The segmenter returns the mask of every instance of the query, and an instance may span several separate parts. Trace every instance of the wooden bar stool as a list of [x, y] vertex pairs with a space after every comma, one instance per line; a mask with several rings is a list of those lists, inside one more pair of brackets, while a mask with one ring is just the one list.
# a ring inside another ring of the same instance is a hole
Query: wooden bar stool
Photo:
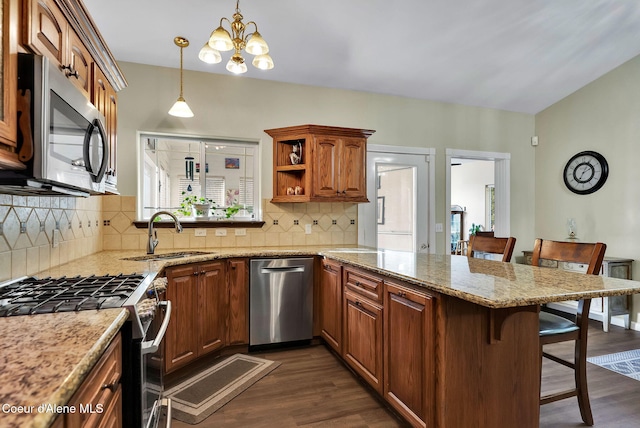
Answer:
[[[586, 360], [589, 314], [591, 299], [583, 299], [578, 302], [575, 321], [541, 310], [540, 315], [540, 360], [544, 357], [574, 370], [575, 388], [541, 397], [541, 405], [575, 396], [577, 397], [582, 419], [586, 425], [593, 426], [593, 419], [588, 394], [586, 374]], [[601, 243], [563, 242], [536, 239], [532, 257], [532, 265], [539, 266], [541, 259], [588, 264], [587, 274], [598, 275], [603, 261], [606, 245]], [[543, 351], [543, 345], [575, 340], [574, 361], [569, 361]]]
[[495, 254], [502, 254], [502, 262], [510, 262], [516, 241], [516, 238], [512, 237], [506, 238], [478, 235], [472, 235], [470, 238], [467, 254], [468, 257], [474, 257], [475, 253], [479, 252]]

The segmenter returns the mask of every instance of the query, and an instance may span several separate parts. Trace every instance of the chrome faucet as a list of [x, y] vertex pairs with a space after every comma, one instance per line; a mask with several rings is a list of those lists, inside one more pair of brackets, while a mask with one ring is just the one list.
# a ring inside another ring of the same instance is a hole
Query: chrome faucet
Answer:
[[175, 215], [167, 211], [158, 211], [151, 216], [149, 220], [148, 227], [148, 239], [147, 254], [154, 254], [155, 249], [158, 244], [157, 233], [154, 229], [153, 224], [155, 219], [161, 215], [165, 214], [170, 216], [173, 220], [175, 224], [175, 228], [177, 233], [181, 233], [183, 229], [181, 224], [178, 219]]

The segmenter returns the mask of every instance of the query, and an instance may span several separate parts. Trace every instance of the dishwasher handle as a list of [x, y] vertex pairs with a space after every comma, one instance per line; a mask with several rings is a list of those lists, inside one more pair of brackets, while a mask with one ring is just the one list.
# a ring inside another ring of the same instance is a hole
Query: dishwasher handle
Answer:
[[284, 266], [280, 267], [262, 267], [260, 271], [261, 274], [269, 274], [290, 273], [297, 273], [304, 272], [305, 270], [304, 266]]

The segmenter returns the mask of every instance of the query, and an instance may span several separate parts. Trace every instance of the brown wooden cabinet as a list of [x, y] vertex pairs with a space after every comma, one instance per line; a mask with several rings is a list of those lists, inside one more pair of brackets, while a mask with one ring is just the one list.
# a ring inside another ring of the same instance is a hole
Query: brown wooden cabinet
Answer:
[[1, 27], [0, 72], [0, 94], [3, 100], [0, 104], [0, 169], [24, 169], [25, 165], [20, 162], [17, 151], [17, 73], [17, 55], [18, 5], [16, 0], [0, 0]]
[[55, 0], [27, 0], [25, 4], [25, 11], [24, 40], [27, 46], [34, 50], [35, 52], [48, 57], [52, 66], [61, 70], [69, 79], [89, 100], [91, 92], [91, 76], [93, 60], [89, 51], [70, 24]]
[[227, 261], [227, 270], [229, 289], [229, 308], [227, 345], [243, 344], [248, 344], [249, 338], [248, 312], [249, 310], [249, 284], [248, 263], [248, 259], [231, 259]]
[[312, 125], [302, 125], [291, 127], [265, 130], [273, 139], [274, 148], [273, 195], [272, 202], [333, 202], [337, 201], [354, 202], [368, 202], [366, 195], [366, 139], [376, 131], [369, 130]]
[[344, 325], [343, 336], [343, 357], [348, 364], [379, 393], [383, 392], [383, 307], [364, 297], [360, 294], [345, 290], [344, 295], [344, 304], [343, 321]]
[[[23, 10], [22, 40], [26, 49], [48, 57], [53, 67], [57, 67], [98, 109], [105, 117], [104, 125], [109, 148], [109, 161], [106, 173], [106, 192], [117, 194], [117, 90], [126, 86], [126, 82], [98, 32], [82, 3], [78, 0], [25, 0]], [[0, 155], [0, 166], [3, 159]]]
[[426, 427], [434, 425], [435, 387], [435, 299], [426, 294], [385, 280], [384, 312], [384, 399], [414, 426]]
[[106, 189], [108, 193], [117, 193], [117, 176], [116, 172], [117, 160], [117, 96], [116, 92], [96, 63], [93, 63], [91, 80], [92, 84], [91, 101], [96, 107], [105, 117], [105, 131], [109, 149], [109, 155], [108, 166], [106, 172]]
[[342, 270], [340, 263], [325, 259], [322, 262], [322, 266], [320, 290], [320, 305], [321, 315], [320, 319], [321, 329], [321, 336], [337, 353], [342, 354]]
[[[122, 427], [122, 387], [119, 382], [122, 375], [122, 346], [121, 337], [119, 333], [114, 339], [71, 399], [67, 405], [76, 407], [77, 411], [65, 415], [64, 427], [69, 428], [92, 427], [110, 427], [117, 428]], [[56, 423], [62, 426], [61, 417], [57, 418]]]
[[167, 330], [165, 344], [165, 371], [168, 373], [183, 366], [201, 356], [221, 348], [225, 345], [228, 295], [224, 261], [213, 261], [181, 266], [170, 267], [166, 270], [168, 282], [166, 296], [172, 303], [172, 309], [171, 320]]

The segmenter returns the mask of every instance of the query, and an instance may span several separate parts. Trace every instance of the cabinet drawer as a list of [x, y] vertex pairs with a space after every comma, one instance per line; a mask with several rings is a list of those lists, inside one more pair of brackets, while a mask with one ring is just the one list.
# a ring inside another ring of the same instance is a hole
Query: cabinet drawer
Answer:
[[106, 410], [111, 408], [113, 412], [121, 412], [121, 409], [112, 409], [114, 400], [117, 405], [120, 388], [119, 383], [122, 372], [122, 344], [120, 335], [117, 335], [68, 404], [76, 407], [77, 411], [67, 415], [66, 426], [70, 428], [83, 427], [96, 427]]
[[382, 279], [368, 273], [352, 268], [344, 267], [344, 284], [347, 288], [376, 302], [381, 303], [383, 294], [383, 283]]

